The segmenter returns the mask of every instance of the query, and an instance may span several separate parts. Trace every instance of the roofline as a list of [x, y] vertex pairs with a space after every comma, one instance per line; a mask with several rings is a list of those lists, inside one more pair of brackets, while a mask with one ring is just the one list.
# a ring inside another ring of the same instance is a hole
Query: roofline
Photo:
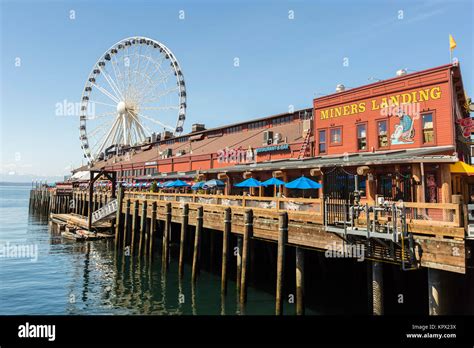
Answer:
[[309, 107], [307, 108], [299, 109], [292, 112], [281, 113], [277, 114], [249, 120], [216, 127], [195, 132], [191, 132], [186, 134], [164, 140], [157, 141], [156, 143], [161, 143], [171, 140], [177, 139], [185, 137], [192, 135], [197, 135], [214, 131], [231, 127], [247, 124], [264, 120], [267, 120], [287, 115], [293, 115], [302, 111], [312, 111], [314, 107]]
[[450, 69], [454, 67], [460, 67], [459, 64], [455, 65], [451, 64], [446, 64], [440, 66], [407, 74], [402, 76], [398, 76], [392, 77], [388, 79], [379, 81], [372, 83], [349, 89], [344, 91], [331, 93], [325, 96], [318, 97], [313, 99], [313, 105], [317, 102], [328, 100], [333, 98], [336, 96], [342, 96], [347, 95], [351, 93], [357, 92], [386, 84], [391, 82], [398, 81], [423, 75], [436, 71], [441, 70]]

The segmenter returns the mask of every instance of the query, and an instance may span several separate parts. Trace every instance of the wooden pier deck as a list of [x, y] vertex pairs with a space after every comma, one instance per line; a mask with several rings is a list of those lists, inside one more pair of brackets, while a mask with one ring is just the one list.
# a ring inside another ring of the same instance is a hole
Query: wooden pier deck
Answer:
[[[60, 214], [51, 214], [51, 221], [58, 223], [63, 223], [77, 227], [77, 228], [86, 229], [88, 228], [88, 222], [87, 217], [72, 213], [70, 214], [62, 213]], [[112, 228], [112, 223], [109, 221], [100, 221], [93, 224], [93, 229], [100, 231], [109, 230]]]

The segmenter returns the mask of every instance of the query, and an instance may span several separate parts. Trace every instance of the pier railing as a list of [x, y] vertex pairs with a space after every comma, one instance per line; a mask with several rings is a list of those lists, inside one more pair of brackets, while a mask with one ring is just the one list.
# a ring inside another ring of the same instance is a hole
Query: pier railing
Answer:
[[240, 196], [228, 195], [185, 194], [171, 193], [156, 193], [126, 192], [126, 196], [132, 199], [150, 199], [173, 202], [209, 204], [236, 207], [256, 208], [276, 210], [280, 210], [300, 212], [305, 212], [322, 216], [322, 199], [291, 198], [269, 197]]

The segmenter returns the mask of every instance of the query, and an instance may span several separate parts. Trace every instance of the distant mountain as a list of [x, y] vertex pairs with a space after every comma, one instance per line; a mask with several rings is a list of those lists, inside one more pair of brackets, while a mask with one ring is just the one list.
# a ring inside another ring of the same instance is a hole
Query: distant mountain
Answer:
[[32, 185], [30, 181], [30, 183], [24, 182], [4, 182], [0, 181], [0, 186], [30, 186]]
[[46, 182], [50, 183], [59, 182], [64, 180], [64, 176], [37, 176], [29, 174], [10, 174], [0, 173], [0, 183], [28, 183], [31, 185], [32, 182]]

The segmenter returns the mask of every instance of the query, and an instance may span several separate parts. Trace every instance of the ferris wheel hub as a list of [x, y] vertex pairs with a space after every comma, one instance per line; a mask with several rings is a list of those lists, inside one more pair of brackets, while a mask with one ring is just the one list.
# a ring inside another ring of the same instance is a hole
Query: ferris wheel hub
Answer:
[[126, 103], [124, 101], [120, 101], [117, 105], [117, 113], [122, 115], [122, 114], [126, 113], [127, 107], [126, 108]]

